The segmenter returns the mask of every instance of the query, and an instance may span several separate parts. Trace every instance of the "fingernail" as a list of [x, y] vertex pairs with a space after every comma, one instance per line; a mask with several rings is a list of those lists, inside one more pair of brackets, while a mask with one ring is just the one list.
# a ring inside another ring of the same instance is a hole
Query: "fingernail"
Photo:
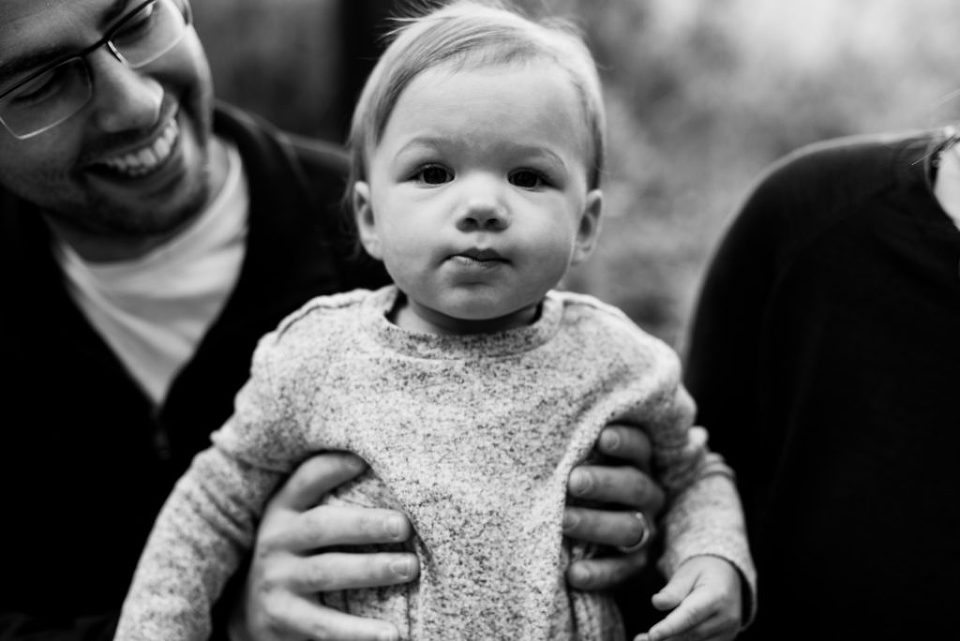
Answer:
[[405, 525], [403, 518], [399, 516], [389, 516], [385, 522], [385, 526], [386, 534], [392, 539], [400, 539]]
[[379, 633], [378, 638], [379, 641], [399, 641], [400, 637], [398, 631], [394, 629], [384, 629]]
[[562, 519], [562, 531], [568, 531], [576, 527], [580, 521], [580, 518], [568, 510], [564, 512]]
[[575, 471], [571, 476], [569, 484], [572, 493], [579, 496], [586, 494], [589, 490], [591, 485], [591, 481], [588, 474], [579, 471]]
[[617, 451], [621, 442], [620, 436], [617, 432], [610, 430], [606, 430], [601, 434], [600, 441], [601, 449], [608, 453], [613, 453]]
[[593, 579], [592, 574], [589, 569], [575, 564], [570, 570], [577, 585], [581, 587], [589, 587]]
[[392, 562], [390, 567], [393, 572], [398, 578], [407, 579], [412, 577], [414, 569], [414, 564], [412, 559], [408, 558], [402, 558]]
[[648, 525], [645, 515], [641, 512], [637, 512], [633, 514], [639, 523], [639, 529], [636, 541], [630, 544], [621, 546], [617, 546], [617, 549], [625, 553], [632, 553], [641, 550], [646, 544], [651, 535], [650, 527]]

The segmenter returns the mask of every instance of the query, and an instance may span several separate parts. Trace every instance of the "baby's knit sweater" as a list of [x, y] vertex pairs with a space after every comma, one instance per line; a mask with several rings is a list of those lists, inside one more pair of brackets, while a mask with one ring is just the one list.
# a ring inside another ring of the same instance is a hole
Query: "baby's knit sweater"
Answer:
[[328, 502], [394, 508], [408, 515], [416, 533], [410, 546], [420, 559], [420, 578], [408, 585], [323, 595], [326, 603], [358, 615], [390, 620], [412, 640], [503, 639], [526, 641], [567, 639], [602, 640], [623, 638], [616, 609], [605, 595], [570, 590], [563, 575], [572, 557], [584, 553], [560, 534], [570, 469], [587, 459], [602, 428], [613, 421], [639, 425], [651, 438], [656, 479], [667, 489], [670, 501], [664, 521], [666, 551], [660, 565], [668, 575], [692, 555], [711, 554], [730, 560], [754, 586], [754, 576], [737, 495], [727, 466], [706, 448], [706, 431], [692, 425], [694, 405], [679, 382], [679, 360], [667, 346], [641, 331], [621, 312], [585, 295], [549, 292], [536, 323], [496, 334], [453, 336], [411, 333], [390, 323], [386, 316], [396, 303], [397, 289], [389, 287], [374, 292], [360, 291], [312, 300], [262, 339], [255, 353], [251, 378], [237, 396], [234, 416], [213, 435], [214, 446], [199, 454], [166, 503], [142, 557], [122, 614], [117, 640], [206, 639], [210, 630], [210, 608], [252, 544], [259, 515], [276, 485], [309, 455], [321, 450], [348, 450], [367, 461], [370, 470], [329, 497]]

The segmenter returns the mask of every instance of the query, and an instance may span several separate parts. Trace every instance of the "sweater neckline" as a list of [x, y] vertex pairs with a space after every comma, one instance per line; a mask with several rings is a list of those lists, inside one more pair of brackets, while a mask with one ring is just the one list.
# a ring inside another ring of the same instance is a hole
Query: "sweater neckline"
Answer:
[[542, 302], [539, 316], [532, 324], [523, 327], [494, 333], [459, 335], [443, 335], [409, 331], [394, 324], [386, 317], [396, 304], [400, 292], [393, 284], [376, 291], [364, 301], [366, 330], [382, 346], [404, 356], [426, 359], [466, 359], [484, 357], [506, 357], [535, 349], [555, 335], [559, 327], [562, 314], [562, 302], [555, 292], [549, 292]]

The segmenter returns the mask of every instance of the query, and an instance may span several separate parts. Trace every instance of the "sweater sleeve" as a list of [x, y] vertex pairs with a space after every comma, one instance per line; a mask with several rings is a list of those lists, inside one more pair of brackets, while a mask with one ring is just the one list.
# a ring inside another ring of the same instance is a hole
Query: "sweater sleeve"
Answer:
[[250, 548], [263, 507], [280, 480], [306, 453], [304, 442], [289, 417], [283, 393], [273, 381], [269, 334], [255, 352], [252, 376], [237, 396], [234, 415], [213, 437], [214, 446], [198, 454], [169, 497], [156, 522], [140, 560], [122, 610], [115, 640], [120, 641], [165, 641], [207, 639], [211, 632], [211, 611], [216, 600]]
[[710, 555], [725, 559], [737, 568], [746, 583], [748, 597], [745, 624], [752, 621], [756, 602], [756, 572], [749, 547], [743, 513], [732, 471], [721, 456], [707, 447], [708, 434], [705, 428], [692, 424], [696, 409], [692, 399], [679, 380], [679, 361], [672, 353], [665, 360], [662, 388], [655, 393], [647, 416], [643, 420], [652, 444], [654, 469], [667, 494], [667, 508], [662, 521], [664, 532], [664, 553], [658, 565], [667, 577], [672, 576], [680, 565], [694, 556]]
[[762, 385], [759, 375], [764, 318], [777, 277], [782, 247], [791, 234], [784, 221], [788, 210], [803, 200], [803, 195], [790, 192], [793, 168], [787, 164], [766, 175], [747, 198], [711, 260], [700, 291], [689, 337], [685, 366], [685, 381], [697, 402], [699, 423], [709, 428], [712, 443], [736, 471], [741, 485], [748, 493], [743, 496], [748, 515], [756, 499], [748, 494], [751, 488], [759, 489], [754, 480], [769, 463], [756, 455], [756, 443], [762, 434], [754, 423], [758, 387]]

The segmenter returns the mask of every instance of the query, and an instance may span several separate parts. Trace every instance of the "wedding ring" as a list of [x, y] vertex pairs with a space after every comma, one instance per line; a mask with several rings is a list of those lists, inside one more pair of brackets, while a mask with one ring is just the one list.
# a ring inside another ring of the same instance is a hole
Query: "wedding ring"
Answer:
[[642, 512], [637, 512], [633, 515], [641, 522], [641, 532], [638, 541], [628, 546], [617, 546], [617, 549], [622, 552], [627, 554], [635, 552], [645, 547], [651, 537], [652, 532], [645, 516]]

